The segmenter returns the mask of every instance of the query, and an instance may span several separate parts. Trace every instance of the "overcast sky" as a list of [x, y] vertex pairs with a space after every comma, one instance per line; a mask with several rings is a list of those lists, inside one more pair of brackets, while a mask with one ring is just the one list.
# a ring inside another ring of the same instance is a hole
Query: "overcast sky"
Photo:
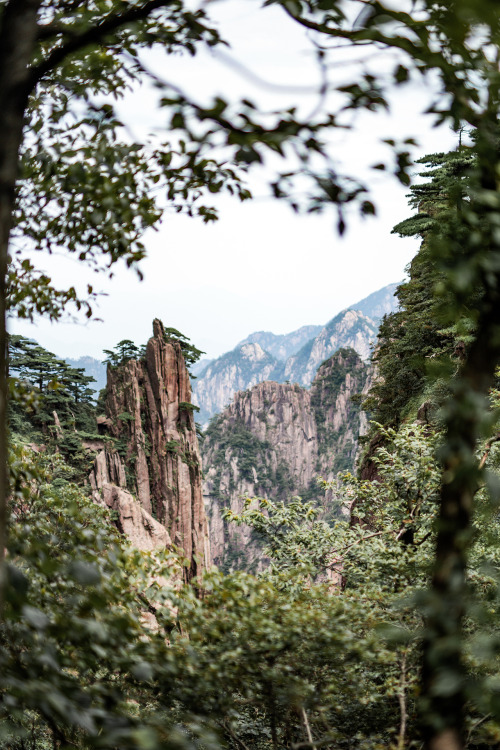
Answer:
[[[209, 227], [196, 220], [167, 212], [159, 232], [146, 236], [148, 257], [141, 267], [145, 277], [141, 283], [130, 270], [119, 269], [111, 281], [85, 272], [77, 262], [56, 256], [42, 265], [59, 284], [91, 282], [106, 292], [96, 312], [103, 321], [80, 324], [39, 322], [36, 326], [15, 322], [11, 330], [35, 338], [44, 346], [62, 356], [101, 356], [102, 348], [110, 348], [125, 337], [143, 344], [151, 334], [151, 319], [159, 316], [166, 325], [178, 328], [211, 357], [220, 355], [256, 329], [285, 333], [307, 324], [325, 323], [340, 310], [385, 285], [403, 279], [405, 267], [416, 250], [415, 241], [396, 238], [389, 233], [394, 224], [409, 215], [404, 188], [377, 173], [370, 178], [378, 208], [378, 217], [368, 220], [353, 219], [344, 238], [336, 236], [334, 216], [295, 216], [287, 206], [268, 198], [266, 184], [270, 169], [250, 180], [256, 200], [242, 204], [227, 198], [217, 200], [221, 220]], [[290, 22], [276, 6], [263, 9], [249, 0], [227, 0], [209, 4], [209, 11], [218, 17], [223, 35], [231, 41], [230, 58], [272, 85], [264, 86], [208, 51], [193, 58], [156, 55], [149, 62], [157, 71], [203, 102], [216, 93], [230, 98], [247, 97], [270, 109], [297, 104], [305, 114], [316, 107], [319, 74], [306, 33]], [[418, 136], [420, 154], [452, 148], [457, 138], [446, 129], [432, 129], [430, 119], [421, 114], [429, 104], [429, 89], [416, 83], [396, 93], [390, 116], [360, 116], [354, 131], [337, 139], [335, 148], [347, 169], [366, 177], [366, 167], [384, 155], [376, 141], [381, 137]], [[131, 94], [121, 107], [121, 114], [138, 136], [163, 127], [164, 116], [155, 109], [157, 93], [146, 87]], [[344, 73], [342, 65], [330, 72], [333, 81]]]

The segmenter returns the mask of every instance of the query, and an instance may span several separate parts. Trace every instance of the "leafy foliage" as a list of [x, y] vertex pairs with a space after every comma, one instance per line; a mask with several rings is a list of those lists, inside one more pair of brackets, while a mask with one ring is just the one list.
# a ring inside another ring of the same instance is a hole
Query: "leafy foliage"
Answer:
[[[429, 400], [428, 412], [436, 412], [445, 397], [444, 380], [453, 370], [463, 347], [471, 341], [472, 327], [465, 319], [448, 328], [442, 314], [443, 308], [452, 305], [451, 298], [444, 285], [449, 272], [436, 257], [435, 248], [430, 238], [432, 232], [443, 232], [443, 225], [453, 222], [447, 231], [460, 233], [457, 223], [460, 207], [469, 200], [470, 169], [475, 159], [470, 148], [462, 147], [458, 151], [427, 156], [418, 161], [427, 169], [420, 175], [426, 180], [411, 187], [410, 205], [418, 210], [417, 214], [398, 224], [392, 231], [402, 237], [419, 236], [423, 239], [420, 249], [408, 267], [409, 281], [398, 287], [399, 310], [384, 318], [381, 325], [374, 359], [381, 377], [374, 385], [366, 405], [371, 411], [375, 420], [387, 425], [399, 425], [404, 418], [415, 414], [423, 399]], [[472, 310], [477, 303], [477, 290], [469, 289], [467, 307]], [[441, 372], [437, 367], [437, 360], [447, 365]]]
[[[440, 454], [442, 474], [434, 567], [425, 612], [426, 620], [422, 645], [423, 740], [427, 747], [464, 748], [466, 707], [473, 703], [466, 649], [468, 565], [474, 570], [472, 509], [481, 502], [478, 488], [487, 476], [475, 453], [477, 441], [490, 434], [495, 422], [486, 400], [500, 359], [500, 322], [498, 156], [499, 77], [497, 52], [500, 42], [497, 7], [489, 0], [460, 0], [447, 4], [425, 0], [404, 10], [379, 0], [368, 1], [357, 16], [358, 4], [336, 0], [328, 2], [275, 2], [292, 20], [316, 34], [318, 58], [326, 71], [341, 41], [363, 50], [368, 43], [389, 50], [392, 68], [373, 73], [363, 56], [354, 73], [334, 85], [338, 110], [302, 120], [294, 109], [269, 116], [247, 101], [234, 106], [220, 97], [203, 108], [169, 82], [159, 80], [173, 135], [171, 142], [155, 144], [150, 152], [123, 136], [111, 104], [101, 104], [103, 98], [116, 98], [145, 71], [138, 53], [159, 43], [172, 53], [221, 42], [202, 10], [187, 10], [181, 2], [35, 3], [4, 0], [0, 5], [0, 164], [2, 168], [0, 259], [1, 281], [11, 280], [11, 298], [21, 315], [31, 317], [40, 311], [59, 318], [67, 301], [83, 307], [74, 290], [55, 290], [46, 276], [23, 264], [25, 237], [40, 250], [67, 249], [81, 259], [108, 268], [120, 258], [132, 266], [143, 257], [142, 232], [159, 224], [161, 209], [151, 193], [158, 184], [168, 205], [211, 220], [215, 215], [210, 206], [195, 206], [202, 193], [225, 190], [247, 198], [241, 176], [250, 165], [262, 163], [267, 155], [293, 155], [295, 164], [272, 183], [275, 195], [314, 212], [330, 206], [336, 207], [338, 232], [345, 232], [345, 205], [357, 205], [364, 216], [375, 212], [364, 185], [337, 170], [323, 141], [324, 129], [346, 126], [357, 112], [388, 109], [388, 90], [422, 75], [437, 82], [439, 92], [431, 109], [436, 124], [447, 122], [457, 130], [464, 125], [477, 129], [468, 201], [441, 214], [439, 224], [429, 231], [429, 249], [439, 275], [446, 274], [439, 312], [439, 331], [459, 326], [454, 333], [471, 338], [454, 379], [447, 379], [443, 418], [444, 437]], [[237, 630], [247, 641], [235, 641], [242, 649], [262, 638], [266, 663], [240, 673], [262, 678], [270, 740], [275, 748], [297, 728], [278, 715], [283, 696], [292, 697], [289, 682], [283, 692], [276, 648], [259, 628]], [[413, 139], [386, 139], [392, 156], [374, 167], [389, 170], [404, 184], [409, 184]], [[113, 737], [103, 719], [97, 734], [89, 723], [85, 740], [121, 747], [149, 742], [125, 719], [128, 731]], [[326, 708], [328, 741], [359, 744], [360, 713], [349, 723], [333, 722], [332, 702]], [[369, 692], [366, 700], [383, 726], [368, 736], [386, 747], [394, 736], [393, 721]], [[34, 609], [24, 612], [28, 627], [20, 634], [30, 655], [47, 626]], [[6, 451], [4, 429], [0, 441], [0, 551], [3, 556]], [[486, 733], [468, 744], [496, 742], [483, 713], [470, 729]], [[0, 349], [0, 411], [7, 401], [3, 340]], [[497, 707], [486, 682], [479, 694], [495, 720]], [[327, 660], [341, 680], [344, 663], [330, 659], [330, 630], [324, 642]], [[47, 715], [63, 727], [76, 716], [59, 708]], [[112, 696], [98, 707], [104, 711], [111, 704], [114, 726], [122, 708]], [[405, 680], [399, 677], [392, 697], [404, 707]], [[194, 720], [176, 744], [188, 743], [197, 736]], [[304, 705], [303, 733], [309, 745], [315, 745]], [[412, 397], [419, 391], [422, 379], [418, 371], [410, 380]], [[385, 677], [375, 670], [367, 683], [380, 689]], [[37, 693], [33, 710], [41, 712], [51, 684], [43, 696]], [[321, 669], [313, 649], [303, 651], [313, 668]], [[496, 657], [495, 633], [482, 651]], [[213, 151], [220, 148], [229, 159], [213, 163]], [[315, 737], [323, 718], [315, 704]], [[306, 664], [302, 674], [321, 692]], [[306, 182], [313, 185], [304, 202], [299, 195]], [[274, 595], [259, 599], [266, 614]], [[54, 681], [53, 666], [46, 658], [42, 666]], [[1, 299], [0, 335], [4, 340], [5, 322]], [[201, 637], [199, 655], [211, 647]], [[23, 671], [20, 690], [31, 685]], [[268, 693], [275, 677], [276, 702]], [[15, 621], [17, 611], [11, 610], [6, 627]], [[73, 661], [63, 679], [72, 681]], [[172, 679], [164, 681], [166, 696], [171, 689]], [[9, 598], [18, 589], [13, 585], [6, 588]], [[397, 743], [404, 744], [403, 721]], [[13, 271], [6, 271], [9, 252]], [[499, 493], [490, 481], [492, 498]], [[209, 692], [206, 705], [217, 698]], [[67, 740], [56, 735], [54, 745]], [[224, 597], [213, 598], [219, 608]], [[399, 673], [406, 674], [401, 657]], [[182, 665], [171, 671], [182, 675]], [[182, 642], [183, 656], [190, 649]]]
[[155, 729], [136, 716], [134, 703], [146, 699], [142, 685], [149, 680], [154, 633], [149, 638], [143, 617], [144, 603], [154, 599], [154, 577], [176, 569], [166, 555], [153, 560], [128, 547], [109, 523], [108, 514], [85, 496], [81, 489], [71, 483], [71, 470], [58, 455], [40, 454], [15, 444], [11, 462], [13, 497], [11, 509], [7, 573], [9, 583], [0, 643], [0, 736], [3, 747], [21, 748], [26, 744], [41, 750], [51, 746], [156, 748]]
[[115, 368], [131, 359], [141, 359], [145, 353], [145, 347], [139, 347], [134, 344], [134, 342], [128, 339], [124, 339], [117, 344], [114, 350], [104, 350], [104, 352], [107, 356], [103, 363]]
[[[344, 748], [354, 735], [362, 747], [376, 748], [394, 743], [401, 748], [420, 737], [417, 716], [419, 665], [427, 603], [423, 593], [431, 575], [432, 550], [435, 540], [440, 481], [440, 469], [435, 457], [437, 436], [412, 423], [398, 430], [379, 428], [386, 440], [375, 459], [380, 474], [377, 481], [363, 481], [346, 474], [339, 498], [358, 520], [354, 525], [346, 519], [329, 524], [318, 518], [318, 508], [295, 497], [288, 503], [275, 503], [267, 499], [249, 498], [241, 515], [227, 514], [228, 519], [239, 524], [248, 524], [263, 536], [271, 563], [263, 577], [290, 597], [291, 601], [327, 581], [324, 597], [340, 600], [348, 615], [350, 638], [359, 639], [361, 671], [365, 681], [356, 700], [344, 693], [333, 719], [327, 721], [337, 729], [333, 735], [323, 735], [318, 722], [318, 743], [334, 737]], [[490, 711], [494, 697], [493, 679], [499, 664], [493, 645], [496, 639], [497, 600], [500, 570], [495, 562], [500, 533], [495, 510], [482, 490], [479, 494], [470, 563], [467, 632], [470, 747], [493, 746], [497, 738], [500, 717], [495, 710]], [[348, 663], [344, 666], [345, 685], [355, 684], [356, 666]], [[375, 644], [376, 663], [371, 662], [371, 643]], [[452, 674], [443, 674], [443, 691], [445, 681], [455, 679]], [[342, 724], [347, 715], [353, 724]], [[339, 696], [339, 686], [335, 684], [335, 695]]]
[[174, 341], [180, 344], [181, 350], [186, 364], [188, 368], [197, 362], [204, 353], [192, 344], [190, 343], [190, 339], [181, 333], [177, 329], [170, 327], [163, 327], [164, 336], [166, 341]]

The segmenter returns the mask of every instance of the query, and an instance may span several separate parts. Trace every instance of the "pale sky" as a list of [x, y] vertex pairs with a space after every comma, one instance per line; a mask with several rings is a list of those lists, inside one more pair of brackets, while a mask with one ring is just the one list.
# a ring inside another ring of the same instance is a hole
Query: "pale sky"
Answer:
[[[141, 283], [133, 272], [120, 268], [111, 281], [86, 271], [75, 261], [57, 257], [40, 264], [59, 284], [90, 283], [106, 292], [96, 312], [103, 321], [80, 324], [41, 322], [34, 326], [21, 322], [12, 323], [12, 331], [36, 338], [45, 347], [64, 357], [101, 356], [102, 348], [110, 348], [125, 337], [142, 344], [150, 337], [152, 319], [159, 316], [167, 326], [177, 327], [210, 357], [218, 356], [252, 332], [262, 329], [284, 334], [303, 325], [327, 323], [338, 311], [385, 285], [403, 279], [405, 267], [416, 250], [416, 242], [391, 236], [392, 225], [409, 215], [404, 188], [375, 172], [369, 176], [379, 211], [377, 218], [362, 221], [354, 216], [343, 239], [336, 235], [334, 215], [295, 216], [287, 206], [267, 197], [266, 178], [272, 174], [270, 167], [250, 179], [256, 199], [242, 204], [228, 198], [217, 199], [221, 220], [208, 227], [195, 219], [166, 213], [160, 231], [146, 236], [148, 258], [141, 266], [145, 278]], [[313, 110], [317, 102], [316, 90], [319, 78], [307, 35], [275, 7], [262, 9], [249, 0], [228, 0], [209, 4], [209, 12], [218, 17], [223, 35], [231, 41], [232, 49], [227, 53], [257, 76], [277, 86], [262, 87], [207, 51], [193, 58], [155, 55], [148, 61], [152, 68], [202, 102], [217, 94], [230, 98], [249, 97], [270, 110], [297, 104], [303, 114]], [[395, 94], [392, 111], [389, 116], [362, 115], [350, 136], [335, 136], [335, 152], [347, 168], [366, 178], [367, 167], [386, 155], [376, 141], [382, 137], [418, 137], [420, 155], [454, 147], [457, 138], [446, 128], [432, 129], [430, 118], [420, 114], [429, 104], [429, 87], [414, 84]], [[166, 118], [155, 110], [156, 92], [146, 88], [133, 92], [121, 106], [120, 114], [137, 136], [162, 127]], [[329, 74], [334, 82], [346, 73], [343, 64]], [[375, 60], [373, 66], [386, 64]]]

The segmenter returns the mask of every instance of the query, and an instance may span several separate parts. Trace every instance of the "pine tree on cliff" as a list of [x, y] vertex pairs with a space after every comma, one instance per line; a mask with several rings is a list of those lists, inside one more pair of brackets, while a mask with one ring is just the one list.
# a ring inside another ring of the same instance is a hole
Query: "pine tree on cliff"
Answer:
[[[416, 412], [424, 398], [428, 398], [431, 406], [440, 400], [440, 378], [429, 373], [429, 363], [443, 357], [450, 363], [456, 353], [458, 340], [466, 338], [464, 331], [447, 327], [442, 318], [441, 312], [446, 303], [444, 280], [447, 272], [446, 264], [437, 260], [433, 245], [429, 238], [431, 231], [446, 217], [451, 233], [455, 225], [453, 214], [457, 216], [467, 198], [468, 184], [468, 172], [474, 163], [470, 148], [461, 147], [455, 151], [424, 156], [419, 162], [425, 166], [425, 171], [419, 174], [427, 180], [411, 187], [409, 204], [419, 212], [396, 225], [392, 232], [402, 237], [422, 237], [421, 248], [408, 266], [409, 280], [398, 287], [399, 310], [384, 317], [379, 332], [377, 349], [374, 358], [380, 377], [372, 389], [367, 404], [375, 421], [385, 425], [398, 426], [406, 416]], [[467, 290], [468, 296], [473, 299], [476, 290]], [[457, 227], [457, 243], [459, 243], [459, 231]]]

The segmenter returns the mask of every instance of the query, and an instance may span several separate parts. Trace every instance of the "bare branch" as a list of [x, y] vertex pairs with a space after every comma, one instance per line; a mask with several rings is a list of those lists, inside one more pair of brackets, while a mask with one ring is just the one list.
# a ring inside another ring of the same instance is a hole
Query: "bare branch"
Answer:
[[490, 453], [493, 444], [500, 441], [500, 433], [498, 433], [488, 440], [485, 447], [485, 450], [480, 460], [479, 465], [479, 470], [483, 469], [486, 463]]
[[402, 654], [401, 667], [401, 673], [400, 684], [398, 692], [398, 698], [400, 709], [400, 726], [398, 738], [397, 750], [404, 750], [407, 721], [406, 688], [406, 675], [407, 655], [406, 651]]
[[316, 746], [314, 743], [312, 734], [310, 726], [305, 708], [302, 705], [302, 715], [307, 734], [308, 740], [312, 749], [312, 750], [316, 750]]

